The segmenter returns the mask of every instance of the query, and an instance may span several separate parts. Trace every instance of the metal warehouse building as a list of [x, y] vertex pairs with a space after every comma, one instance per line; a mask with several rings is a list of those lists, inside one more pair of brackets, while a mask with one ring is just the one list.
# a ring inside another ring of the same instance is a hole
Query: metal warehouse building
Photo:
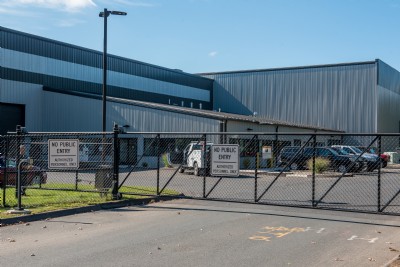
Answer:
[[[399, 132], [400, 110], [400, 73], [379, 60], [368, 62], [292, 68], [212, 73], [195, 75], [116, 56], [108, 55], [107, 129], [111, 130], [114, 123], [126, 127], [129, 132], [157, 131], [176, 132], [260, 131], [265, 132]], [[0, 27], [0, 134], [14, 130], [17, 124], [26, 126], [29, 131], [100, 131], [102, 107], [102, 52], [92, 50]]]
[[268, 119], [285, 121], [289, 123], [310, 125], [353, 133], [398, 133], [400, 129], [400, 73], [380, 60], [366, 62], [287, 68], [237, 71], [201, 74], [202, 76], [214, 79], [214, 107], [229, 112], [251, 115], [255, 112], [261, 117]]
[[[0, 84], [1, 88], [0, 101], [1, 119], [0, 133], [4, 134], [8, 131], [14, 131], [17, 124], [26, 126], [29, 131], [59, 131], [100, 131], [102, 127], [101, 115], [102, 111], [102, 53], [84, 48], [0, 27]], [[232, 114], [213, 111], [213, 92], [214, 80], [207, 78], [120, 57], [108, 55], [107, 129], [111, 130], [114, 123], [126, 127], [129, 132], [147, 131], [182, 132], [197, 132], [240, 131], [248, 129], [256, 131], [329, 131], [333, 130], [305, 124], [298, 124], [238, 114]], [[224, 128], [221, 128], [220, 122], [224, 122]]]

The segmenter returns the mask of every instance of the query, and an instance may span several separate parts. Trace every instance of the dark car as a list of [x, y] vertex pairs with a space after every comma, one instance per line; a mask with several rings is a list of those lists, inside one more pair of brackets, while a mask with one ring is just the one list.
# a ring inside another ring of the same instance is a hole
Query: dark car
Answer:
[[[21, 183], [23, 186], [27, 186], [35, 184], [45, 184], [47, 181], [47, 173], [39, 167], [23, 163], [21, 167]], [[17, 180], [18, 173], [17, 172], [17, 163], [15, 159], [7, 159], [7, 163], [3, 156], [0, 156], [0, 186], [3, 186], [5, 179], [5, 173], [7, 173], [7, 185], [15, 185]]]
[[[315, 152], [316, 157], [328, 159], [330, 168], [339, 172], [359, 172], [364, 168], [365, 164], [363, 160], [353, 155], [343, 155], [339, 153], [333, 149], [329, 147], [316, 147]], [[290, 167], [292, 170], [303, 169], [307, 168], [307, 161], [313, 157], [313, 147], [307, 147], [303, 148], [299, 147], [284, 147], [282, 150], [278, 159], [280, 163], [280, 166]]]
[[362, 163], [362, 164], [360, 168], [360, 172], [362, 170], [368, 170], [369, 166], [369, 164], [368, 160], [363, 157], [359, 157], [359, 155], [352, 154], [343, 149], [339, 148], [341, 147], [331, 146], [330, 148], [336, 151], [338, 154], [343, 155], [355, 157], [357, 160], [358, 161]]
[[380, 156], [376, 147], [370, 147], [368, 150], [367, 147], [359, 146], [356, 147], [360, 149], [360, 150], [365, 151], [369, 153], [374, 154], [379, 155], [381, 163], [381, 167], [383, 168], [387, 167], [388, 163], [389, 161], [390, 163], [390, 155], [384, 154], [380, 154]]
[[308, 155], [303, 151], [307, 148], [303, 148], [296, 146], [285, 146], [280, 152], [278, 158], [278, 162], [279, 166], [283, 167], [287, 167], [291, 169], [292, 170], [296, 170], [305, 168], [307, 160], [309, 159], [309, 155]]

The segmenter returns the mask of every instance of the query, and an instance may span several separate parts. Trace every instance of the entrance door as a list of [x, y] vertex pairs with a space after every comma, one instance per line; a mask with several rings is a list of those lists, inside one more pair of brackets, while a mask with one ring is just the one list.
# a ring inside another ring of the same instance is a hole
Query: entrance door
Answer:
[[123, 165], [132, 165], [136, 164], [137, 158], [137, 138], [123, 138], [125, 139], [120, 139], [120, 164]]

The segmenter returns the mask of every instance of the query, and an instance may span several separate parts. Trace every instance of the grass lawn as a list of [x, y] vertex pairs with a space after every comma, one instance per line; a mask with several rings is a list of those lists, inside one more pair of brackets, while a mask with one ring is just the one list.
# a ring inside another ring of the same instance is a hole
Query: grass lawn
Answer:
[[[68, 191], [75, 189], [74, 185], [68, 184], [48, 184], [42, 185], [42, 189], [34, 188], [26, 190], [26, 195], [22, 197], [22, 206], [24, 209], [28, 209], [34, 214], [52, 211], [85, 206], [114, 201], [112, 200], [111, 189], [105, 194], [94, 190], [93, 185], [79, 185], [79, 190], [84, 191], [92, 191], [90, 192]], [[122, 199], [137, 199], [144, 198], [149, 196], [156, 195], [156, 188], [146, 187], [127, 187], [123, 186], [119, 191], [122, 195]], [[15, 197], [15, 188], [6, 188], [6, 207], [2, 207], [3, 190], [0, 190], [0, 219], [5, 218], [15, 217], [20, 215], [15, 215], [7, 214], [7, 211], [17, 206], [17, 200]], [[165, 190], [162, 195], [176, 195], [180, 193], [172, 190]], [[137, 194], [135, 195], [129, 195], [124, 193]]]

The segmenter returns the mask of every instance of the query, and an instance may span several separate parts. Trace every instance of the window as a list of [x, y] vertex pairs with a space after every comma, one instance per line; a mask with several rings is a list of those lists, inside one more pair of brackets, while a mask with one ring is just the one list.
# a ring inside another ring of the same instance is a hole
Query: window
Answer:
[[159, 149], [158, 147], [157, 148], [158, 144], [157, 138], [145, 138], [144, 141], [144, 153], [143, 151], [144, 156], [157, 156], [157, 151], [159, 150], [160, 155], [167, 153], [171, 153], [171, 158], [183, 157], [183, 151], [188, 144], [192, 141], [196, 141], [191, 138], [160, 138], [159, 142]]
[[258, 140], [252, 139], [244, 139], [230, 138], [230, 144], [238, 144], [239, 146], [240, 152], [240, 156], [245, 157], [247, 156], [248, 157], [256, 156], [256, 154], [258, 151]]

